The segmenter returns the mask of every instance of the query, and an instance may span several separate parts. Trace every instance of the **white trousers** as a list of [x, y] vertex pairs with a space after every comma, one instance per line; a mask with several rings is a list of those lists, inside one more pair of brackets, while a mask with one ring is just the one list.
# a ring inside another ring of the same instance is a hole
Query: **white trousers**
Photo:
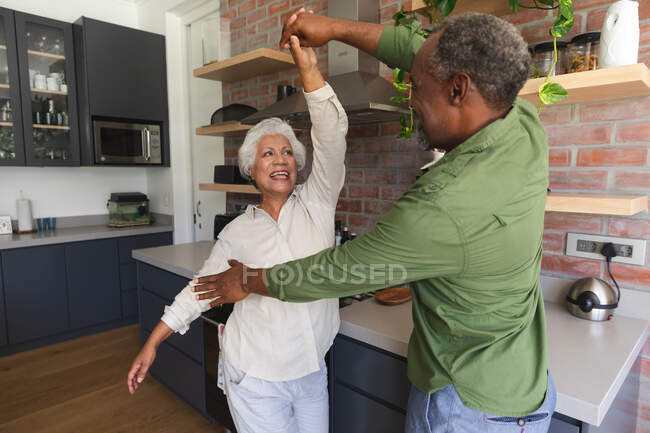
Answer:
[[327, 386], [327, 369], [324, 362], [321, 363], [321, 370], [295, 380], [280, 382], [272, 382], [249, 376], [223, 360], [224, 384], [230, 411], [238, 433], [328, 433], [329, 423], [329, 400]]

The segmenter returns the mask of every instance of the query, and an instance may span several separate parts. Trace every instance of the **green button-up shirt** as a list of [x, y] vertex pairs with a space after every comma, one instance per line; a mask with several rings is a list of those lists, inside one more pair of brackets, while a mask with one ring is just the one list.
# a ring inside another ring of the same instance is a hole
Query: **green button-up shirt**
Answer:
[[[448, 153], [417, 180], [371, 230], [342, 246], [325, 250], [315, 255], [274, 267], [268, 272], [270, 292], [279, 299], [296, 302], [351, 295], [406, 282], [412, 282], [414, 328], [408, 348], [408, 375], [412, 383], [423, 392], [432, 393], [453, 383], [464, 404], [480, 411], [505, 416], [520, 416], [533, 412], [543, 401], [547, 388], [547, 362], [545, 317], [540, 282], [543, 224], [548, 178], [547, 137], [533, 105], [519, 98], [505, 118], [494, 121]], [[415, 54], [423, 42], [421, 37], [405, 29], [386, 27], [377, 50], [377, 57], [389, 64], [409, 70]]]

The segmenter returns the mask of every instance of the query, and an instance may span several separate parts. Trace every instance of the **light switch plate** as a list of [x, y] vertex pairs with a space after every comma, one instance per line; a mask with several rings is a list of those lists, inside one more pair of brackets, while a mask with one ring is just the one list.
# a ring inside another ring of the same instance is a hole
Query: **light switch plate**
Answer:
[[567, 233], [566, 255], [570, 256], [590, 258], [605, 261], [606, 259], [600, 252], [604, 244], [611, 242], [619, 254], [618, 256], [612, 258], [612, 262], [645, 266], [646, 254], [646, 241], [642, 239], [632, 239], [608, 236], [573, 233]]
[[0, 216], [0, 234], [11, 234], [12, 232], [12, 224], [11, 217], [9, 216]]

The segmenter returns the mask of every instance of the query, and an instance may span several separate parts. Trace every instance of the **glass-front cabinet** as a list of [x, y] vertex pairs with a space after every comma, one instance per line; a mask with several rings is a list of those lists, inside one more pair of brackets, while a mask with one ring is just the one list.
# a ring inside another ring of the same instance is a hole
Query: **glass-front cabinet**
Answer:
[[18, 65], [15, 33], [14, 12], [0, 7], [0, 165], [25, 165], [25, 156], [23, 140], [23, 126], [20, 106], [21, 108]]
[[26, 163], [31, 166], [72, 166], [80, 164], [76, 105], [74, 57], [71, 24], [16, 12], [15, 20], [19, 70], [20, 74], [24, 144]]

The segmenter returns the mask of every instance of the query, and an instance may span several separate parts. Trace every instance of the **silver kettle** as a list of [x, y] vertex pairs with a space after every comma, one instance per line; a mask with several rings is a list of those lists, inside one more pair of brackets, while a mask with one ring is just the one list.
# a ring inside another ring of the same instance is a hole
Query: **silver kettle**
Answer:
[[579, 318], [595, 321], [604, 321], [612, 319], [614, 311], [618, 306], [618, 302], [620, 298], [620, 293], [618, 293], [606, 282], [598, 278], [589, 277], [580, 279], [573, 283], [566, 298], [568, 303], [568, 311]]

